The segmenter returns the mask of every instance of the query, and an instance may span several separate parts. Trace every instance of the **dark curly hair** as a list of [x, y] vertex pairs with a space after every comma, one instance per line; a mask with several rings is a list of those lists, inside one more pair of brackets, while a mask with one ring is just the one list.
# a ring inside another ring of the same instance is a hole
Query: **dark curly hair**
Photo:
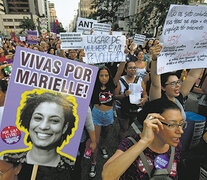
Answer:
[[[35, 110], [41, 103], [46, 102], [53, 102], [59, 105], [63, 108], [65, 122], [64, 123], [65, 126], [68, 122], [68, 127], [65, 133], [63, 134], [61, 139], [59, 143], [58, 144], [59, 147], [67, 137], [68, 134], [69, 136], [72, 132], [72, 130], [75, 126], [76, 117], [74, 116], [73, 111], [74, 104], [70, 101], [68, 100], [66, 96], [62, 95], [59, 93], [56, 94], [48, 92], [45, 92], [41, 94], [34, 93], [32, 94], [28, 94], [26, 99], [24, 107], [21, 110], [20, 115], [20, 119], [19, 121], [21, 126], [28, 130], [29, 132], [31, 117], [32, 119], [32, 115]], [[30, 142], [31, 140], [29, 136], [28, 137], [27, 142]]]

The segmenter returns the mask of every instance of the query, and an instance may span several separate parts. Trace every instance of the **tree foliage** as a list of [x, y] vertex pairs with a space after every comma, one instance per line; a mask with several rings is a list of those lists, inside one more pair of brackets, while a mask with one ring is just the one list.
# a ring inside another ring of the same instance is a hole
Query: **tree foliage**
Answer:
[[36, 26], [32, 19], [28, 18], [29, 17], [24, 17], [22, 21], [20, 22], [20, 26], [19, 27], [23, 29], [22, 32], [26, 30], [35, 30], [36, 28]]
[[111, 22], [113, 26], [114, 21], [115, 23], [117, 19], [115, 15], [118, 9], [123, 3], [126, 0], [94, 0], [90, 8], [94, 10], [94, 13], [91, 13], [90, 18], [99, 19], [100, 22], [104, 23]]
[[[137, 29], [137, 33], [141, 33], [141, 30], [145, 29], [145, 34], [149, 34], [156, 28], [156, 37], [158, 34], [158, 28], [161, 28], [164, 24], [169, 8], [171, 4], [185, 4], [187, 5], [189, 0], [155, 0], [157, 1], [151, 0], [143, 0], [142, 3], [144, 3], [142, 8], [141, 9], [140, 14], [139, 12], [136, 16], [137, 21], [136, 24]], [[152, 34], [151, 35], [152, 37]]]
[[66, 32], [66, 31], [62, 26], [61, 24], [60, 26], [60, 22], [57, 27], [57, 34], [59, 34], [61, 32]]

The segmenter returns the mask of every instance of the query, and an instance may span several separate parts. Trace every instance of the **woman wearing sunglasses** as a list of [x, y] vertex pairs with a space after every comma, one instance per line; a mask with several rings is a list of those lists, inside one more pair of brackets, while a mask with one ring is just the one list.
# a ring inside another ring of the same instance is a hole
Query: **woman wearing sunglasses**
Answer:
[[[183, 130], [187, 125], [186, 121], [183, 120], [180, 109], [176, 104], [169, 100], [163, 98], [152, 101], [145, 106], [145, 118], [142, 133], [133, 136], [135, 142], [134, 144], [129, 137], [124, 139], [120, 144], [117, 151], [115, 153], [105, 164], [103, 168], [102, 176], [103, 180], [108, 179], [112, 180], [119, 179], [123, 180], [138, 179], [148, 179], [153, 176], [153, 172], [158, 169], [163, 169], [167, 167], [169, 163], [171, 155], [174, 154], [174, 159], [171, 164], [171, 168], [169, 168], [169, 172], [168, 177], [171, 179], [178, 179], [177, 167], [180, 162], [180, 158], [181, 144], [179, 139], [183, 133]], [[145, 166], [141, 160], [140, 155], [143, 151], [151, 170], [152, 174], [150, 176], [148, 173]], [[173, 153], [173, 147], [175, 147], [175, 152]]]
[[174, 102], [180, 107], [184, 121], [186, 117], [183, 106], [185, 97], [188, 95], [195, 82], [199, 77], [202, 70], [203, 69], [191, 69], [188, 74], [184, 82], [181, 81], [176, 73], [172, 72], [166, 73], [161, 75], [157, 75], [156, 71], [157, 67], [157, 57], [161, 50], [162, 46], [158, 44], [152, 48], [153, 53], [152, 57], [151, 70], [151, 84], [149, 97], [151, 101], [162, 97], [163, 98], [167, 98], [172, 101]]

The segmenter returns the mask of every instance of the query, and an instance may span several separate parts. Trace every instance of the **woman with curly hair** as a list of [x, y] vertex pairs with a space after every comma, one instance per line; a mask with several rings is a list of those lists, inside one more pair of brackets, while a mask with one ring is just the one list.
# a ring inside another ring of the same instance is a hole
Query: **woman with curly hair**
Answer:
[[30, 164], [35, 164], [62, 168], [71, 169], [72, 161], [64, 156], [60, 155], [57, 151], [57, 148], [61, 146], [63, 142], [67, 140], [68, 137], [72, 132], [75, 125], [76, 118], [74, 114], [74, 104], [66, 98], [67, 97], [58, 93], [56, 94], [49, 92], [44, 92], [41, 94], [35, 93], [27, 95], [26, 99], [22, 108], [20, 111], [20, 117], [18, 123], [21, 129], [22, 129], [29, 133], [27, 137], [28, 144], [33, 146], [27, 151], [16, 153], [12, 153], [4, 154], [4, 159], [9, 161], [14, 160], [18, 162]]

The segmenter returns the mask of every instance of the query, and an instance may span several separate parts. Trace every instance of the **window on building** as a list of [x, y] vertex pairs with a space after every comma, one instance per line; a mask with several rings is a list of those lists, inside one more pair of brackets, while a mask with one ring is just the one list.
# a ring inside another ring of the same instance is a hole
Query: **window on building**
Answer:
[[14, 29], [14, 26], [4, 26], [5, 29]]
[[3, 19], [4, 22], [13, 22], [13, 19]]
[[14, 19], [15, 22], [21, 22], [23, 20], [21, 19]]

